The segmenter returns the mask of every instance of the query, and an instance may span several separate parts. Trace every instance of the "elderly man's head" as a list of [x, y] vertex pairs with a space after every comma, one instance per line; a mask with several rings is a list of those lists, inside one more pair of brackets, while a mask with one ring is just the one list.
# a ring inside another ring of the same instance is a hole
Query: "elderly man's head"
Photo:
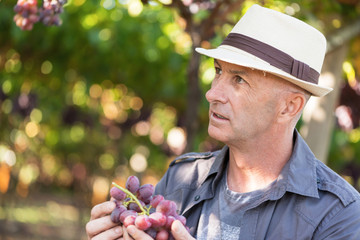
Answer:
[[291, 16], [255, 4], [249, 8], [245, 14], [238, 22], [220, 45], [214, 49], [196, 48], [196, 51], [214, 59], [216, 72], [211, 88], [207, 93], [206, 97], [210, 104], [209, 114], [210, 118], [208, 132], [212, 137], [229, 145], [247, 141], [257, 141], [266, 138], [271, 139], [279, 134], [291, 135], [304, 107], [310, 96], [324, 96], [333, 89], [317, 84], [326, 51], [326, 40], [323, 34], [311, 26]]

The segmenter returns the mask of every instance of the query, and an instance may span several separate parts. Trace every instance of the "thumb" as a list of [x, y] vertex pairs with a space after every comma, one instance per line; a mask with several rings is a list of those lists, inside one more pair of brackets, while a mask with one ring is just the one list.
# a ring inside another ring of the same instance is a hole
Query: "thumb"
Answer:
[[172, 224], [171, 229], [172, 234], [175, 239], [178, 240], [195, 240], [190, 234], [186, 228], [184, 226], [179, 220], [175, 220]]

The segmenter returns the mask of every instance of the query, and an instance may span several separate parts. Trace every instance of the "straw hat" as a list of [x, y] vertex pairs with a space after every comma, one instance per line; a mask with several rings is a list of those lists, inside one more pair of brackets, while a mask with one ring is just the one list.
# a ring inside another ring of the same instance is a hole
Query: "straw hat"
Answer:
[[215, 49], [210, 49], [196, 48], [196, 51], [207, 56], [234, 64], [256, 69], [271, 73], [280, 77], [306, 90], [315, 96], [323, 96], [333, 90], [327, 87], [318, 85], [318, 80], [321, 70], [326, 50], [326, 40], [323, 34], [309, 25], [291, 16], [257, 5], [253, 5], [238, 22], [219, 47]]

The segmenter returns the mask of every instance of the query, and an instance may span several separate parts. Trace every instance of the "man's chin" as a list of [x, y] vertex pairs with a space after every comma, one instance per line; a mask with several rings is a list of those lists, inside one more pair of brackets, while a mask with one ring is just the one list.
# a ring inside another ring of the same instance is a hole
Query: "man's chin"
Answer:
[[225, 135], [223, 131], [223, 130], [220, 129], [209, 125], [208, 129], [208, 133], [210, 137], [218, 141], [223, 142], [225, 141]]

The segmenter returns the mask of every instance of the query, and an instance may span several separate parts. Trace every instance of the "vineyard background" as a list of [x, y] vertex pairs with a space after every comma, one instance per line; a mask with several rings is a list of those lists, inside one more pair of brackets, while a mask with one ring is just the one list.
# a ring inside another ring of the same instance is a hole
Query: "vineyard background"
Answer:
[[[214, 74], [211, 59], [201, 57], [193, 51], [196, 46], [209, 47], [218, 45], [249, 6], [256, 3], [284, 12], [306, 21], [324, 33], [329, 41], [327, 60], [322, 75], [328, 85], [336, 88], [324, 102], [310, 104], [297, 128], [307, 139], [319, 158], [326, 163], [359, 190], [360, 186], [360, 21], [360, 0], [330, 0], [326, 1], [298, 0], [289, 1], [285, 0], [252, 1], [248, 0], [219, 1], [173, 0], [150, 1], [130, 0], [70, 0], [64, 6], [64, 12], [59, 15], [62, 21], [61, 26], [46, 26], [40, 22], [35, 23], [31, 30], [21, 30], [13, 20], [15, 0], [0, 0], [0, 239], [86, 239], [84, 227], [89, 218], [91, 207], [107, 199], [111, 182], [116, 181], [122, 186], [129, 175], [136, 175], [145, 183], [156, 184], [166, 170], [170, 161], [185, 151], [209, 151], [219, 149], [222, 145], [207, 136], [208, 106], [203, 95], [209, 87]], [[326, 78], [330, 72], [332, 78]], [[38, 1], [39, 8], [43, 2]]]

